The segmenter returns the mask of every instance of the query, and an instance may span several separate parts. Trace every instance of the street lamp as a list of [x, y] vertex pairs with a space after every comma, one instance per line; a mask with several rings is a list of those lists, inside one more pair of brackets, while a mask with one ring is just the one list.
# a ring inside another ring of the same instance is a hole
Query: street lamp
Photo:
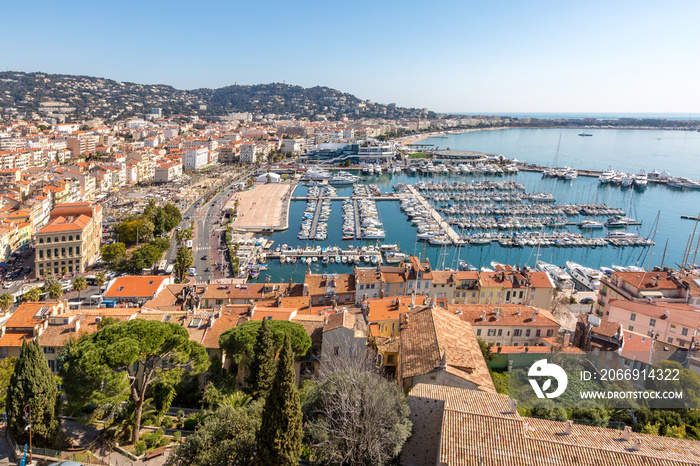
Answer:
[[29, 444], [30, 464], [33, 464], [32, 443], [32, 433], [31, 426], [32, 428], [31, 413], [31, 404], [27, 404], [24, 408], [24, 420], [27, 421], [27, 425], [24, 430], [29, 432]]

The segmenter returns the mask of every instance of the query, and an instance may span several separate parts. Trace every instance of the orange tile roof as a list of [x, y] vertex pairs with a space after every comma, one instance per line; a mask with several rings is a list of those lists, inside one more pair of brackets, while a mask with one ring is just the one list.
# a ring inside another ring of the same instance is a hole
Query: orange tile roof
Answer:
[[[448, 309], [453, 313], [462, 312], [459, 316], [463, 321], [468, 322], [473, 326], [479, 326], [483, 325], [494, 326], [499, 326], [503, 325], [508, 326], [518, 325], [527, 326], [560, 326], [555, 317], [549, 311], [531, 306], [507, 303], [500, 304], [452, 304], [448, 305]], [[496, 309], [502, 310], [497, 317], [495, 314]], [[482, 321], [482, 317], [486, 311], [486, 318]]]
[[[410, 304], [413, 298], [410, 296], [402, 297], [379, 298], [367, 300], [367, 319], [369, 323], [394, 320], [398, 320], [400, 313], [408, 312]], [[424, 295], [415, 295], [415, 305], [420, 306], [424, 305], [426, 299]]]
[[164, 281], [169, 280], [168, 276], [124, 276], [116, 279], [104, 295], [105, 298], [150, 298], [152, 299]]

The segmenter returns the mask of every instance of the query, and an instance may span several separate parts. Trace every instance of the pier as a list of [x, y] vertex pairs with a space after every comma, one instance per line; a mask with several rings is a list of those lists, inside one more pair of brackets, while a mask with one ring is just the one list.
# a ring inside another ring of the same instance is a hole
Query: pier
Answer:
[[[376, 201], [401, 201], [401, 196], [394, 194], [388, 194], [381, 196], [335, 196], [323, 197], [323, 199], [328, 199], [332, 201], [336, 201], [353, 200], [357, 198], [368, 199]], [[297, 196], [292, 198], [293, 201], [302, 201], [315, 200], [319, 199], [319, 196]]]
[[407, 188], [419, 202], [430, 214], [433, 219], [437, 222], [440, 227], [447, 235], [454, 245], [458, 245], [463, 243], [459, 235], [454, 230], [442, 217], [429, 202], [428, 203], [413, 185], [406, 185]]
[[359, 239], [358, 240], [362, 239], [361, 222], [359, 212], [358, 204], [358, 200], [356, 199], [352, 199], [354, 213], [355, 231], [355, 239]]
[[314, 214], [314, 218], [313, 218], [309, 237], [311, 238], [315, 238], [318, 225], [318, 224], [322, 209], [323, 204], [322, 204], [319, 199], [319, 202], [317, 202], [316, 209]]

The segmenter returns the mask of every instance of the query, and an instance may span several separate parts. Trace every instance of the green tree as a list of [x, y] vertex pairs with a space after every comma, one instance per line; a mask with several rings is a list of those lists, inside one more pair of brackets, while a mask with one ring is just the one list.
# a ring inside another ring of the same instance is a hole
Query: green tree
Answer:
[[479, 345], [480, 348], [485, 361], [488, 362], [494, 359], [495, 355], [492, 352], [491, 348], [493, 347], [493, 343], [486, 343], [483, 339], [479, 338], [477, 338]]
[[5, 403], [8, 389], [11, 377], [13, 375], [16, 362], [17, 362], [17, 358], [13, 357], [8, 357], [0, 360], [0, 410], [6, 411]]
[[223, 406], [205, 418], [201, 426], [181, 444], [175, 446], [165, 462], [166, 466], [188, 466], [237, 465], [254, 465], [254, 456], [255, 440], [261, 421], [262, 401], [258, 401], [239, 408]]
[[125, 244], [121, 242], [114, 243], [102, 246], [101, 251], [102, 256], [103, 260], [113, 264], [122, 261], [126, 256], [126, 251]]
[[187, 247], [182, 246], [178, 248], [176, 256], [174, 263], [174, 270], [177, 281], [182, 282], [186, 276], [189, 268], [194, 264], [194, 258], [191, 252]]
[[7, 312], [14, 302], [14, 297], [8, 293], [3, 293], [0, 297], [0, 308], [4, 313]]
[[263, 319], [261, 324], [258, 329], [252, 359], [249, 368], [249, 372], [245, 380], [248, 385], [247, 390], [254, 398], [265, 398], [270, 390], [275, 376], [276, 368], [276, 363], [275, 359], [277, 346], [274, 344], [272, 333], [270, 330], [267, 319]]
[[302, 442], [302, 415], [299, 395], [295, 384], [294, 353], [292, 349], [290, 336], [286, 335], [280, 354], [276, 374], [269, 394], [266, 399], [263, 411], [261, 425], [257, 440], [258, 448], [257, 463], [263, 465], [280, 465], [295, 466], [299, 464]]
[[63, 297], [63, 288], [60, 283], [55, 283], [48, 288], [49, 298], [52, 299], [59, 299], [62, 295]]
[[28, 404], [31, 408], [32, 439], [35, 446], [52, 446], [60, 432], [60, 425], [58, 417], [59, 407], [58, 391], [55, 379], [50, 370], [46, 359], [36, 339], [28, 343], [24, 340], [22, 346], [20, 356], [15, 364], [14, 371], [10, 379], [6, 397], [7, 424], [10, 433], [19, 444], [28, 442], [28, 433], [25, 429], [27, 423], [24, 419], [25, 408]]
[[204, 347], [200, 344], [190, 340], [186, 329], [173, 323], [137, 319], [106, 326], [94, 334], [86, 335], [73, 344], [67, 346], [62, 357], [61, 375], [63, 379], [64, 389], [70, 403], [78, 407], [93, 403], [99, 405], [116, 405], [128, 398], [135, 408], [134, 428], [132, 434], [133, 444], [138, 440], [142, 409], [149, 386], [158, 380], [167, 369], [162, 368], [165, 362], [170, 367], [190, 367], [195, 374], [205, 370], [209, 362]]
[[79, 301], [81, 297], [81, 292], [87, 288], [87, 282], [85, 278], [81, 276], [79, 276], [74, 279], [72, 283], [73, 289], [79, 293]]
[[[219, 340], [219, 345], [236, 364], [249, 363], [255, 352], [255, 344], [262, 321], [249, 321], [241, 325], [232, 328], [223, 333]], [[304, 356], [311, 346], [311, 340], [303, 327], [299, 323], [285, 321], [270, 320], [267, 324], [272, 334], [275, 353], [280, 349], [286, 335], [290, 337], [292, 348], [296, 356]]]
[[24, 301], [31, 302], [35, 302], [39, 301], [41, 293], [41, 289], [37, 287], [33, 287], [27, 291], [22, 295], [22, 300]]

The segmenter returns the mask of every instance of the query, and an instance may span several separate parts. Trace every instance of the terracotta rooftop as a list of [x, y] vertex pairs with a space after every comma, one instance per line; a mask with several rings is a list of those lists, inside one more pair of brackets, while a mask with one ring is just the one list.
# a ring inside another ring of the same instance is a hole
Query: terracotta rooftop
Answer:
[[438, 307], [428, 307], [408, 312], [400, 331], [400, 339], [401, 379], [425, 374], [440, 369], [445, 370], [476, 385], [481, 390], [495, 393], [495, 388], [480, 349], [478, 342], [470, 325], [447, 311]]
[[[509, 414], [507, 396], [462, 389], [423, 384], [418, 384], [409, 394], [409, 405], [416, 406], [432, 401], [438, 402], [436, 409], [442, 409], [440, 435], [434, 445], [423, 444], [422, 448], [429, 450], [437, 448], [438, 455], [437, 464], [464, 465], [468, 464], [541, 466], [545, 464], [588, 465], [627, 465], [631, 466], [654, 465], [696, 465], [700, 463], [700, 442], [645, 434], [631, 433], [631, 440], [622, 440], [622, 431], [592, 426], [573, 424], [569, 434], [565, 433], [566, 423], [536, 418], [522, 417], [517, 414]], [[427, 438], [419, 430], [425, 427], [414, 421], [414, 437]], [[633, 449], [634, 439], [641, 439], [642, 445], [639, 451]], [[411, 449], [411, 438], [405, 448]]]
[[[486, 325], [493, 326], [503, 325], [508, 326], [518, 325], [527, 326], [560, 326], [555, 317], [550, 312], [546, 310], [525, 305], [506, 303], [500, 304], [452, 304], [448, 305], [448, 310], [454, 313], [461, 312], [460, 318], [474, 326]], [[495, 309], [500, 309], [500, 313], [497, 317]], [[486, 313], [486, 319], [482, 320], [485, 311]]]

